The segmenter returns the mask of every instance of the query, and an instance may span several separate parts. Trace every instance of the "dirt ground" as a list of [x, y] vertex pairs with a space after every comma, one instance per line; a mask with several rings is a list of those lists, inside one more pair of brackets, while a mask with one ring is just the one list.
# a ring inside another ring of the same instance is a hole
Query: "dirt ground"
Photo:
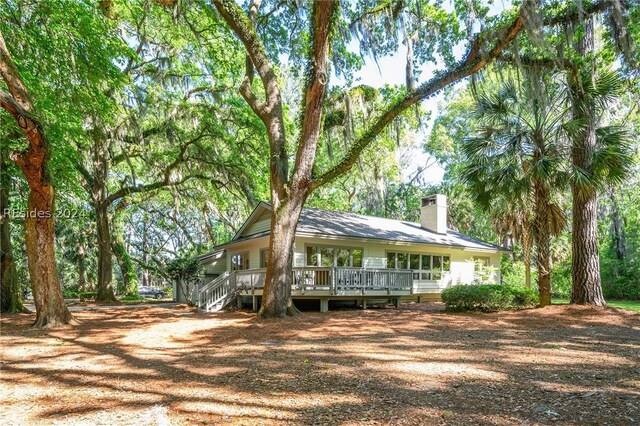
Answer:
[[587, 425], [640, 425], [640, 314], [622, 310], [559, 306], [524, 311], [489, 314], [448, 314], [437, 304], [404, 304], [401, 309], [342, 310], [326, 313], [306, 312], [303, 316], [284, 320], [258, 320], [251, 312], [197, 313], [183, 306], [75, 311], [79, 326], [55, 331], [30, 330], [30, 315], [4, 316], [1, 321], [0, 425], [54, 424], [111, 425], [226, 424], [268, 425], [273, 424], [533, 425], [538, 424]]

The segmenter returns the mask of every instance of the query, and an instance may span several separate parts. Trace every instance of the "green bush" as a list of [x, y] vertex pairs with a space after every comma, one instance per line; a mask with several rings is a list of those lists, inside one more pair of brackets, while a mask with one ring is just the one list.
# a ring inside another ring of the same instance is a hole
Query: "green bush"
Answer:
[[572, 266], [571, 257], [555, 264], [551, 272], [551, 285], [552, 297], [557, 298], [569, 298], [571, 293], [572, 281]]
[[119, 298], [120, 301], [137, 301], [144, 300], [144, 298], [142, 296], [138, 295], [126, 295], [124, 296]]
[[171, 286], [166, 286], [161, 290], [165, 293], [167, 299], [168, 298], [173, 298], [173, 287]]
[[96, 296], [96, 293], [94, 292], [80, 292], [79, 294], [79, 298], [84, 301], [85, 300], [94, 300]]
[[79, 298], [79, 293], [76, 291], [72, 289], [63, 289], [63, 297], [66, 299], [75, 299]]
[[446, 289], [441, 294], [442, 300], [449, 311], [459, 311], [474, 310], [487, 312], [512, 309], [527, 308], [538, 306], [539, 302], [539, 298], [536, 291], [522, 286], [487, 284], [481, 285], [456, 285]]

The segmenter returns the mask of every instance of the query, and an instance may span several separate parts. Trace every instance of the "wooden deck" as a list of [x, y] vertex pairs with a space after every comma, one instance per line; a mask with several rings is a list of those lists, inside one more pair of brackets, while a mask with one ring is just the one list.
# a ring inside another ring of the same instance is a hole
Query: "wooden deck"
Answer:
[[[320, 311], [328, 311], [329, 300], [354, 300], [366, 309], [368, 303], [391, 301], [398, 305], [401, 298], [412, 295], [413, 287], [413, 276], [411, 270], [329, 267], [294, 267], [293, 276], [292, 299], [311, 299], [320, 300]], [[266, 274], [266, 269], [235, 271], [235, 286], [240, 301], [250, 299], [254, 310], [258, 305], [258, 299], [262, 297]]]

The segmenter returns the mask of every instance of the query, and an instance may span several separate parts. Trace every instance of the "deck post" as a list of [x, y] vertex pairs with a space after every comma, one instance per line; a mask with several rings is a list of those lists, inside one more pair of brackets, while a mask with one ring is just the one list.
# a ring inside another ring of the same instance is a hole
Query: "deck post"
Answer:
[[399, 297], [394, 300], [395, 308], [399, 309], [400, 307], [400, 298]]
[[329, 299], [327, 298], [323, 298], [321, 299], [320, 300], [320, 312], [328, 312], [329, 308], [329, 303], [328, 305]]
[[237, 297], [237, 307], [238, 309], [242, 309], [242, 305], [243, 305], [242, 301], [242, 297], [243, 296], [239, 295]]
[[253, 311], [257, 311], [258, 310], [257, 297], [258, 296], [252, 295], [252, 309]]
[[367, 300], [365, 297], [362, 302], [362, 309], [365, 310], [367, 309]]

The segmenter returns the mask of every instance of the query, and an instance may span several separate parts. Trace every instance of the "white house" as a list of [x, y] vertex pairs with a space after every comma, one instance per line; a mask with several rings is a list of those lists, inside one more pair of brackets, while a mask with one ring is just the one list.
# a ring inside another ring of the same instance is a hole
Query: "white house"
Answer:
[[[352, 300], [365, 306], [374, 301], [386, 301], [438, 299], [440, 291], [454, 284], [478, 281], [480, 272], [490, 281], [499, 282], [500, 255], [506, 249], [447, 228], [447, 212], [446, 195], [433, 195], [422, 199], [421, 222], [417, 223], [311, 208], [304, 208], [296, 231], [292, 295], [293, 299], [316, 299], [321, 301], [321, 310], [328, 310], [329, 300]], [[216, 248], [213, 252], [200, 257], [205, 269], [203, 283], [194, 294], [194, 302], [206, 310], [218, 310], [231, 300], [252, 301], [255, 310], [262, 294], [267, 263], [270, 232], [270, 204], [262, 202], [258, 205], [231, 241]]]

